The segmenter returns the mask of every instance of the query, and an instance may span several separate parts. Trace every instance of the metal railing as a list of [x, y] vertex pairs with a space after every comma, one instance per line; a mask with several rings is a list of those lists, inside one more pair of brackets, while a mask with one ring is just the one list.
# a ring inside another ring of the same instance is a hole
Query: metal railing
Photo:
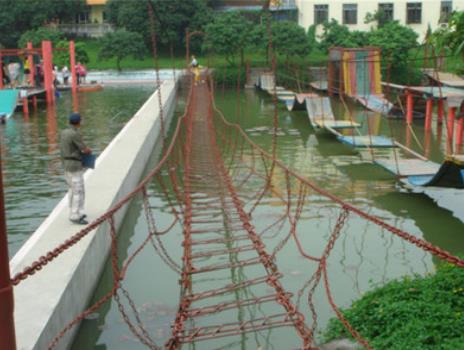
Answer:
[[112, 25], [108, 23], [73, 23], [71, 24], [61, 24], [57, 25], [56, 29], [64, 33], [73, 34], [80, 36], [96, 37], [100, 37], [108, 33], [113, 31]]

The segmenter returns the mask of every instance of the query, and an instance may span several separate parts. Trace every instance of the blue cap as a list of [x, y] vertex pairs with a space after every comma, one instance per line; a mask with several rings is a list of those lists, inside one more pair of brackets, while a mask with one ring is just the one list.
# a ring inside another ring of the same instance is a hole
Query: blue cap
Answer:
[[81, 119], [81, 115], [78, 113], [71, 113], [69, 116], [69, 123], [72, 124], [76, 124], [80, 123]]

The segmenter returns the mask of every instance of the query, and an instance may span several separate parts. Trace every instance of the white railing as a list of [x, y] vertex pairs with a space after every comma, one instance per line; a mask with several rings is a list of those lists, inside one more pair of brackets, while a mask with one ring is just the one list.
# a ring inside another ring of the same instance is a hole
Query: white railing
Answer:
[[100, 37], [108, 33], [113, 31], [113, 27], [108, 23], [80, 23], [78, 24], [61, 24], [57, 25], [57, 29], [64, 33], [73, 34], [80, 36], [96, 37]]

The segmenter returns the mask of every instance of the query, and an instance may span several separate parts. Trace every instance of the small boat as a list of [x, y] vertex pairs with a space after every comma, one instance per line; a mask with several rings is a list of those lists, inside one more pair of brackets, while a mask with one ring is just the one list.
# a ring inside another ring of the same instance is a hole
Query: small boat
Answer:
[[103, 85], [99, 84], [82, 84], [78, 86], [77, 89], [80, 92], [94, 92], [103, 90]]

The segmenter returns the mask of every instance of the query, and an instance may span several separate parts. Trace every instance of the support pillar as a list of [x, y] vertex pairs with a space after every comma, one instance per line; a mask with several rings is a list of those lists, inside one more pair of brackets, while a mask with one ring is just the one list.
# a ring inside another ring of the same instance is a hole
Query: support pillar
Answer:
[[13, 287], [11, 281], [8, 249], [8, 245], [5, 212], [3, 192], [3, 184], [1, 162], [0, 163], [0, 331], [1, 349], [16, 350], [16, 341], [14, 323], [14, 308]]
[[437, 113], [438, 117], [437, 122], [438, 124], [442, 124], [444, 115], [444, 101], [443, 99], [439, 99], [437, 103]]
[[47, 104], [54, 104], [54, 97], [53, 74], [53, 67], [52, 46], [51, 41], [42, 41], [43, 66], [44, 78], [44, 82], [46, 93], [46, 98]]
[[426, 102], [426, 106], [425, 125], [425, 129], [426, 131], [431, 130], [432, 121], [433, 103], [433, 99], [429, 98]]
[[454, 137], [454, 128], [455, 116], [456, 108], [454, 107], [448, 107], [447, 126], [447, 143], [449, 147], [448, 153], [452, 153], [452, 148]]
[[412, 124], [413, 120], [413, 115], [414, 101], [412, 93], [408, 92], [406, 93], [407, 97], [407, 109], [406, 113], [407, 119], [407, 124]]
[[[73, 95], [77, 95], [77, 77], [76, 70], [75, 49], [75, 45], [74, 41], [70, 41], [69, 43], [70, 65], [72, 84], [72, 91]], [[77, 109], [73, 110], [77, 112]]]
[[464, 128], [464, 117], [462, 117], [458, 119], [457, 128], [456, 141], [456, 145], [460, 146], [463, 144]]
[[23, 104], [23, 112], [25, 116], [28, 116], [29, 112], [28, 100], [27, 96], [27, 92], [26, 91], [26, 96], [22, 98]]

